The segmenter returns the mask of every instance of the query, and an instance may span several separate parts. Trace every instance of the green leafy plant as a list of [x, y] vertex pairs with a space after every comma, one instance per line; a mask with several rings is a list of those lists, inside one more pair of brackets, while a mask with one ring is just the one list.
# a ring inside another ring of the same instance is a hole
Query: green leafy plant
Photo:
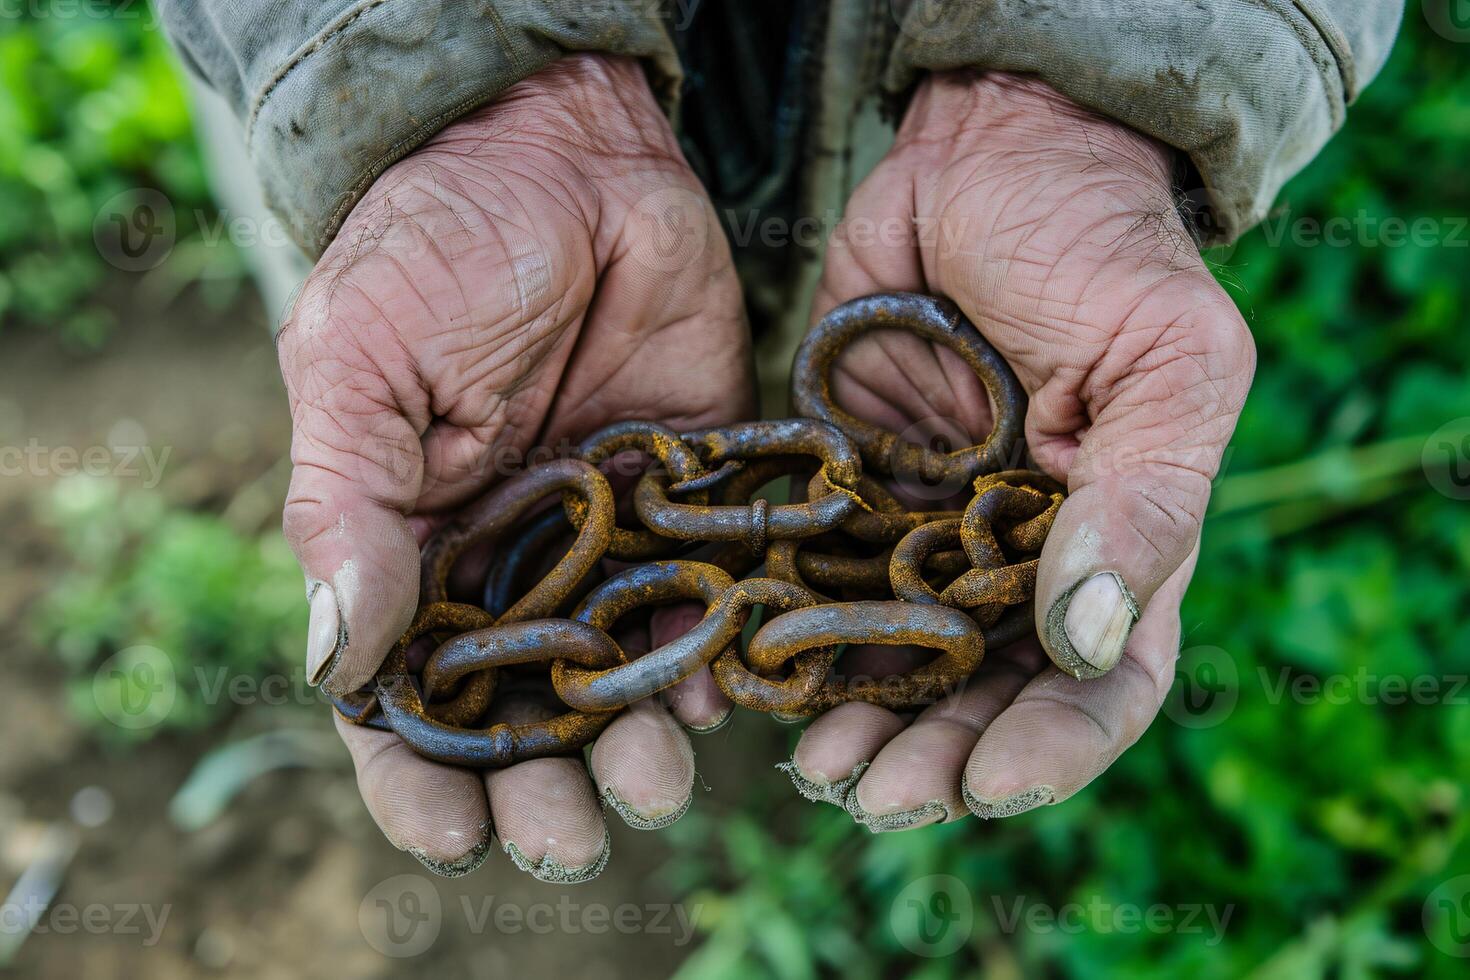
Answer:
[[144, 4], [128, 0], [109, 6], [97, 3], [44, 5], [18, 4], [0, 20], [0, 198], [7, 204], [0, 212], [0, 322], [48, 326], [75, 342], [96, 345], [116, 318], [99, 290], [111, 271], [94, 242], [94, 222], [108, 200], [134, 188], [155, 188], [167, 196], [186, 223], [195, 209], [209, 210], [207, 191], [175, 58]]
[[[69, 568], [32, 616], [38, 641], [57, 652], [74, 675], [71, 704], [79, 716], [97, 724], [100, 731], [138, 738], [172, 728], [196, 728], [225, 717], [239, 679], [257, 680], [270, 674], [284, 679], [276, 698], [310, 697], [299, 673], [299, 648], [307, 624], [300, 573], [279, 532], [243, 535], [220, 517], [170, 509], [158, 495], [121, 489], [116, 481], [79, 475], [59, 482], [42, 516], [59, 533], [69, 557]], [[161, 668], [173, 678], [166, 714], [156, 725], [118, 726], [96, 694], [97, 673], [116, 653], [146, 647], [168, 660]], [[253, 700], [259, 692], [252, 685], [244, 692]]]

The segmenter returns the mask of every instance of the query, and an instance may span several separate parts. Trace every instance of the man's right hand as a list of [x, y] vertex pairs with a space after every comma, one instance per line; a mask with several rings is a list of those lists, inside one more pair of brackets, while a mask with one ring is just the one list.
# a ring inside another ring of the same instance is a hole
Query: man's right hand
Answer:
[[[311, 601], [307, 675], [337, 695], [369, 683], [387, 651], [411, 620], [419, 596], [419, 545], [439, 516], [475, 498], [494, 482], [503, 453], [577, 441], [611, 421], [645, 418], [686, 429], [754, 417], [750, 340], [730, 254], [707, 197], [686, 162], [636, 62], [579, 54], [564, 59], [449, 127], [382, 175], [354, 209], [308, 281], [277, 343], [293, 416], [293, 475], [285, 513], [285, 532], [306, 574]], [[393, 734], [338, 722], [368, 807], [390, 841], [444, 874], [465, 874], [483, 860], [492, 827], [515, 862], [545, 880], [584, 880], [599, 871], [608, 853], [599, 795], [637, 827], [658, 824], [681, 813], [693, 792], [693, 756], [683, 729], [716, 725], [730, 709], [705, 673], [674, 691], [672, 714], [658, 702], [643, 702], [613, 722], [592, 748], [593, 783], [579, 759], [539, 759], [485, 774], [421, 759]], [[655, 618], [654, 643], [684, 628], [678, 615]]]

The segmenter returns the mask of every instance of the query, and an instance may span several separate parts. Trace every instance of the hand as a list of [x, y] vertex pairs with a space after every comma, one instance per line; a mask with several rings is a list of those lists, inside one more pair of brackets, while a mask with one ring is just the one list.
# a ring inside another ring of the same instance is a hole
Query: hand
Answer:
[[[803, 793], [843, 805], [875, 831], [957, 819], [969, 808], [982, 817], [1004, 816], [1068, 798], [1099, 774], [1148, 727], [1171, 685], [1180, 636], [1179, 606], [1193, 567], [1211, 485], [1255, 369], [1253, 341], [1235, 307], [1210, 276], [1173, 205], [1170, 150], [1071, 103], [1041, 82], [1002, 75], [958, 72], [931, 75], [917, 90], [892, 150], [855, 193], [829, 251], [814, 314], [873, 291], [906, 290], [948, 295], [1013, 366], [1031, 398], [1024, 433], [1038, 466], [1068, 484], [1070, 492], [1041, 555], [1035, 614], [1040, 640], [992, 652], [966, 689], [926, 709], [912, 723], [870, 704], [846, 704], [815, 721], [803, 735], [790, 768]], [[985, 389], [957, 356], [909, 335], [880, 332], [855, 343], [832, 372], [835, 398], [852, 412], [900, 432], [919, 422], [945, 433], [955, 445], [976, 444], [991, 425]]]
[[[637, 63], [588, 55], [566, 58], [509, 90], [493, 104], [457, 121], [376, 180], [312, 273], [278, 342], [293, 418], [293, 475], [283, 523], [307, 577], [311, 604], [307, 675], [335, 694], [365, 686], [416, 610], [420, 545], [438, 515], [480, 495], [514, 453], [577, 441], [611, 421], [647, 418], [685, 429], [752, 417], [754, 398], [748, 331], [730, 256], [712, 208], [684, 159]], [[424, 760], [393, 735], [339, 721], [366, 804], [390, 841], [444, 874], [462, 874], [478, 866], [488, 848], [491, 824], [516, 863], [545, 879], [582, 880], [606, 862], [607, 838], [597, 794], [580, 759], [539, 759], [486, 775]], [[612, 723], [591, 750], [598, 791], [634, 825], [652, 825], [678, 817], [692, 795], [693, 761], [685, 732], [661, 704], [644, 702]], [[714, 726], [730, 709], [706, 673], [674, 692], [677, 721], [694, 728]], [[683, 631], [678, 615], [655, 619], [653, 642]], [[512, 703], [503, 709], [525, 721], [538, 706]]]

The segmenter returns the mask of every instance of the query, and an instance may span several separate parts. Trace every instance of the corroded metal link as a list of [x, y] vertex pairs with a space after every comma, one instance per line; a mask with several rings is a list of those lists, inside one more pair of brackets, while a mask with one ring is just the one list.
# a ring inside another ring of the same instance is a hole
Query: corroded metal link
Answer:
[[938, 602], [947, 606], [970, 608], [994, 605], [1007, 606], [1027, 602], [1034, 594], [1039, 559], [1015, 564], [983, 569], [973, 569], [962, 574], [947, 586], [937, 597]]
[[443, 643], [430, 655], [420, 674], [422, 691], [427, 700], [432, 701], [437, 693], [446, 692], [467, 675], [490, 668], [562, 659], [586, 668], [605, 669], [627, 662], [627, 657], [615, 641], [603, 630], [583, 622], [567, 619], [545, 619], [498, 625], [462, 634]]
[[[885, 597], [892, 592], [890, 566], [893, 548], [871, 557], [857, 557], [812, 551], [798, 543], [796, 564], [802, 580], [824, 589], [845, 589], [866, 592]], [[948, 582], [969, 569], [971, 565], [962, 550], [930, 552], [925, 558], [921, 573], [926, 579], [932, 577]]]
[[1060, 495], [1049, 497], [1040, 491], [1023, 486], [1017, 487], [994, 482], [984, 487], [967, 507], [959, 524], [960, 540], [974, 568], [992, 568], [1006, 563], [1006, 557], [993, 529], [1004, 521], [1012, 525], [1032, 520], [1059, 509], [1061, 501]]
[[476, 719], [449, 721], [435, 717], [426, 703], [432, 701], [434, 691], [445, 691], [464, 678], [495, 677], [495, 668], [561, 658], [594, 668], [611, 666], [627, 659], [616, 643], [601, 630], [573, 620], [553, 619], [504, 624], [467, 632], [444, 643], [431, 654], [420, 675], [421, 692], [407, 675], [393, 674], [380, 678], [377, 698], [386, 722], [417, 752], [438, 761], [494, 769], [539, 756], [563, 754], [589, 743], [611, 720], [617, 712], [587, 713], [572, 711], [544, 720], [519, 724], [498, 723], [483, 729], [465, 728]]
[[[832, 422], [856, 442], [870, 474], [919, 476], [927, 482], [970, 479], [1005, 465], [1012, 457], [1021, 436], [1026, 396], [1010, 367], [951, 301], [915, 294], [894, 292], [853, 300], [832, 310], [808, 333], [797, 353], [792, 372], [792, 402], [799, 414]], [[959, 353], [982, 380], [994, 406], [994, 427], [984, 442], [946, 455], [902, 439], [901, 435], [864, 422], [834, 404], [829, 373], [842, 350], [859, 335], [874, 330], [899, 330], [941, 344]]]
[[714, 507], [672, 502], [667, 497], [667, 480], [650, 473], [641, 479], [635, 492], [635, 507], [641, 520], [658, 534], [675, 539], [710, 541], [744, 541], [756, 552], [764, 551], [770, 541], [812, 537], [835, 527], [861, 504], [853, 493], [837, 488], [810, 503], [772, 505], [760, 497], [745, 506]]
[[735, 582], [724, 570], [704, 562], [668, 561], [635, 566], [605, 581], [588, 596], [574, 616], [577, 620], [607, 631], [628, 612], [643, 606], [681, 600], [703, 600], [707, 613], [695, 627], [679, 638], [628, 663], [605, 670], [589, 670], [559, 660], [552, 664], [552, 682], [559, 698], [574, 708], [585, 711], [617, 710], [693, 675], [739, 637], [745, 618], [732, 616], [730, 604], [721, 600], [734, 589]]
[[[923, 577], [924, 564], [931, 555], [958, 547], [961, 543], [961, 520], [949, 519], [925, 524], [908, 533], [894, 548], [889, 565], [890, 584], [896, 597], [907, 602], [926, 604], [941, 604], [941, 597]], [[984, 567], [992, 567], [1000, 562], [993, 562]]]
[[[424, 547], [419, 611], [378, 672], [374, 689], [334, 701], [345, 720], [397, 732], [415, 752], [445, 763], [486, 769], [580, 749], [627, 707], [708, 667], [717, 685], [735, 704], [786, 719], [808, 717], [850, 700], [903, 711], [932, 702], [962, 685], [989, 651], [1033, 634], [1035, 580], [1040, 552], [1065, 497], [1065, 487], [1039, 471], [1004, 470], [1020, 435], [1025, 396], [1011, 371], [952, 304], [906, 293], [859, 300], [834, 310], [807, 336], [793, 372], [793, 399], [806, 418], [740, 424], [680, 433], [656, 423], [628, 422], [606, 427], [581, 444], [578, 459], [550, 461], [502, 484], [441, 528]], [[995, 426], [983, 444], [945, 455], [860, 421], [832, 404], [830, 369], [845, 346], [868, 330], [903, 330], [958, 352], [978, 373], [995, 407]], [[621, 619], [650, 605], [701, 602], [705, 614], [688, 633], [641, 656], [631, 657], [610, 634]], [[844, 644], [920, 647], [938, 651], [936, 659], [905, 673], [880, 679], [843, 675], [839, 658]], [[467, 548], [493, 542], [494, 558], [483, 589], [484, 609], [446, 602], [450, 573]], [[971, 481], [974, 494], [963, 510], [911, 511], [883, 479], [915, 477], [952, 488]], [[642, 527], [619, 527], [612, 487], [597, 466], [632, 450], [657, 460], [632, 489], [631, 502]], [[604, 556], [638, 563], [593, 586]], [[740, 637], [757, 607], [768, 615], [742, 654]], [[790, 478], [790, 503], [773, 503], [768, 485]], [[543, 502], [560, 495], [562, 507], [537, 513]], [[419, 653], [437, 642], [420, 667]]]
[[617, 715], [616, 711], [596, 713], [568, 712], [547, 720], [518, 724], [499, 723], [477, 730], [440, 722], [429, 716], [412, 678], [405, 676], [380, 678], [377, 695], [382, 712], [391, 728], [416, 752], [431, 759], [450, 764], [480, 768], [501, 768], [528, 759], [566, 754], [591, 742]]
[[[620, 452], [639, 451], [651, 456], [664, 467], [671, 482], [670, 492], [692, 491], [687, 499], [691, 503], [707, 503], [708, 497], [701, 485], [715, 476], [706, 471], [696, 452], [670, 428], [653, 422], [628, 421], [607, 426], [587, 438], [578, 448], [578, 454], [586, 462], [596, 466], [611, 459]], [[677, 545], [645, 528], [628, 529], [613, 524], [607, 554], [623, 561], [641, 561], [669, 556], [677, 550]], [[579, 531], [588, 519], [588, 503], [585, 497], [567, 494], [563, 499], [566, 516]]]
[[820, 605], [785, 613], [766, 622], [751, 639], [746, 656], [747, 665], [758, 674], [773, 674], [804, 651], [840, 644], [867, 644], [917, 646], [940, 650], [940, 657], [907, 673], [883, 678], [852, 678], [828, 680], [805, 708], [818, 712], [848, 701], [862, 701], [900, 711], [931, 702], [958, 688], [979, 666], [986, 649], [982, 628], [963, 611], [942, 606], [895, 601], [863, 601]]
[[892, 544], [917, 527], [934, 521], [960, 517], [963, 511], [910, 511], [877, 480], [865, 475], [859, 482], [858, 493], [865, 505], [842, 522], [841, 529], [856, 538], [874, 544]]
[[674, 685], [718, 658], [729, 656], [721, 669], [733, 695], [755, 702], [763, 699], [784, 704], [810, 695], [799, 680], [811, 673], [810, 658], [793, 682], [782, 684], [763, 683], [761, 678], [742, 676], [736, 668], [739, 662], [737, 642], [752, 609], [759, 605], [791, 610], [813, 605], [819, 600], [805, 589], [773, 579], [757, 578], [733, 582], [715, 567], [693, 562], [669, 562], [643, 566], [610, 580], [590, 598], [578, 618], [605, 630], [633, 608], [653, 602], [698, 598], [707, 602], [705, 617], [685, 635], [627, 664], [602, 670], [584, 670], [559, 661], [552, 666], [552, 681], [558, 695], [568, 704], [585, 711], [615, 709]]
[[1003, 531], [1001, 540], [1016, 553], [1039, 553], [1066, 495], [1066, 488], [1060, 482], [1041, 472], [1032, 470], [1009, 470], [977, 477], [974, 483], [974, 491], [977, 497], [983, 496], [990, 486], [1001, 484], [1021, 489], [1038, 491], [1049, 498], [1049, 505], [1036, 516], [1019, 522]]
[[853, 442], [837, 427], [826, 422], [808, 418], [748, 422], [717, 428], [708, 428], [684, 433], [682, 437], [708, 466], [767, 457], [794, 456], [814, 457], [822, 463], [818, 475], [828, 493], [834, 486], [855, 491], [862, 473], [862, 460]]
[[653, 531], [666, 537], [690, 540], [743, 541], [755, 553], [763, 553], [771, 541], [814, 536], [833, 527], [861, 504], [854, 493], [861, 474], [861, 459], [851, 441], [838, 428], [812, 418], [743, 423], [716, 429], [695, 430], [683, 436], [710, 466], [741, 459], [814, 457], [822, 463], [813, 481], [819, 488], [809, 503], [773, 504], [759, 498], [743, 504], [716, 506], [670, 502], [667, 495], [671, 488], [656, 474], [646, 475], [635, 491], [635, 507], [641, 520]]
[[[738, 649], [733, 643], [717, 656], [710, 666], [717, 685], [734, 704], [754, 710], [777, 713], [802, 712], [820, 689], [838, 653], [836, 645], [817, 647], [796, 655], [790, 676], [783, 679], [763, 676], [749, 670], [739, 655]], [[721, 600], [742, 623], [756, 605], [783, 612], [817, 605], [821, 600], [809, 591], [785, 582], [769, 578], [753, 578], [738, 582]]]
[[534, 516], [517, 536], [497, 542], [493, 562], [486, 580], [484, 598], [484, 609], [500, 617], [512, 607], [518, 594], [528, 588], [537, 569], [544, 566], [547, 556], [558, 553], [558, 546], [573, 530], [561, 507], [552, 507]]
[[422, 548], [421, 603], [443, 602], [447, 594], [447, 579], [454, 562], [469, 546], [495, 540], [523, 520], [533, 506], [554, 492], [572, 496], [587, 503], [587, 516], [570, 550], [553, 569], [500, 618], [506, 622], [551, 616], [607, 551], [614, 522], [614, 500], [609, 482], [594, 466], [580, 460], [553, 460], [502, 483], [440, 529]]
[[[389, 676], [403, 676], [409, 673], [406, 653], [419, 639], [437, 632], [460, 633], [487, 628], [494, 624], [494, 617], [478, 607], [458, 603], [439, 602], [421, 606], [409, 627], [390, 650], [378, 674], [378, 682]], [[495, 673], [488, 671], [475, 675], [453, 704], [439, 707], [438, 714], [441, 721], [452, 724], [470, 724], [482, 714], [494, 691]], [[376, 690], [332, 699], [335, 706], [344, 719], [353, 723], [383, 729], [390, 728], [379, 712]]]

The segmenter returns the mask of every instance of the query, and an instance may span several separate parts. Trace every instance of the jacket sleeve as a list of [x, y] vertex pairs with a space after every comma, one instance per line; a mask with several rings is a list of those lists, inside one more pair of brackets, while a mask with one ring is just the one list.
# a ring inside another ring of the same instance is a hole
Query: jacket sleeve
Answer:
[[897, 92], [908, 88], [921, 71], [973, 67], [1035, 74], [1078, 103], [1102, 112], [1187, 154], [1203, 185], [1207, 209], [1200, 230], [1208, 244], [1230, 241], [1264, 217], [1283, 184], [1310, 161], [1344, 121], [1345, 109], [1384, 64], [1398, 29], [1404, 0], [1083, 0], [1061, 3], [1050, 0], [907, 0], [887, 71], [886, 85]]
[[642, 57], [660, 97], [671, 101], [679, 80], [678, 58], [658, 2], [651, 0], [158, 0], [159, 16], [187, 67], [228, 100], [244, 128], [246, 146], [270, 207], [284, 220], [299, 244], [314, 257], [326, 248], [345, 217], [376, 177], [449, 123], [570, 51], [598, 51]]

